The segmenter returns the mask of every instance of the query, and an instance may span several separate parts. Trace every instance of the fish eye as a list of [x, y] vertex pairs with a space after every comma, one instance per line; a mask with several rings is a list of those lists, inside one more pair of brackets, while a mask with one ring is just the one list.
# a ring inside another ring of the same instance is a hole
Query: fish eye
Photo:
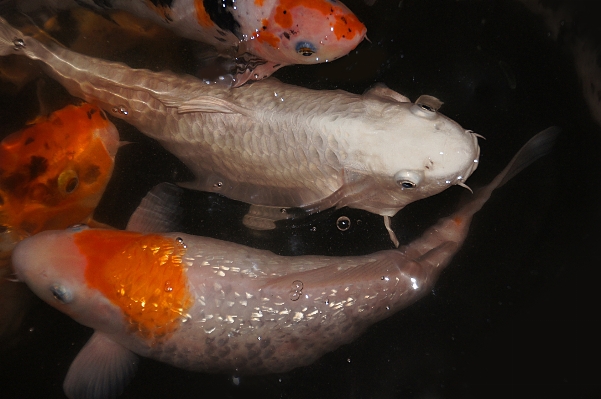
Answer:
[[395, 180], [398, 185], [403, 189], [412, 189], [417, 187], [420, 182], [422, 178], [422, 174], [414, 171], [400, 171], [395, 174]]
[[73, 224], [66, 229], [76, 232], [84, 230], [89, 229], [89, 227], [87, 224], [81, 223], [77, 223], [79, 224]]
[[78, 187], [79, 181], [78, 175], [75, 171], [71, 170], [66, 170], [61, 173], [58, 178], [58, 185], [60, 189], [63, 193], [68, 194], [72, 193]]
[[311, 43], [307, 42], [301, 42], [296, 45], [296, 52], [304, 56], [310, 56], [314, 54], [317, 51], [315, 47]]
[[417, 104], [420, 108], [426, 111], [435, 113], [437, 111], [432, 107], [426, 104], [422, 104], [421, 103]]
[[73, 300], [73, 296], [71, 292], [65, 287], [61, 285], [55, 284], [50, 289], [55, 299], [64, 304], [68, 304], [69, 303]]

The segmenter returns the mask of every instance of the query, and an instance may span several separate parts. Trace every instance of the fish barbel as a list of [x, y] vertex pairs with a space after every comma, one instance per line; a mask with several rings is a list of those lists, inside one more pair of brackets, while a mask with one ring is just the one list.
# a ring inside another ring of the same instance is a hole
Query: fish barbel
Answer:
[[165, 1], [131, 0], [106, 0], [101, 2], [93, 0], [36, 0], [17, 3], [20, 9], [27, 11], [39, 8], [40, 4], [56, 9], [63, 9], [82, 5], [95, 10], [122, 10], [165, 27], [182, 37], [207, 43], [221, 50], [227, 51], [237, 58], [234, 86], [238, 86], [249, 80], [258, 80], [267, 77], [283, 66], [294, 64], [313, 64], [333, 61], [347, 54], [365, 38], [366, 28], [352, 12], [341, 1], [325, 0], [182, 0]]
[[462, 185], [477, 167], [479, 154], [477, 135], [437, 111], [442, 103], [434, 97], [422, 95], [413, 105], [406, 97], [383, 86], [376, 86], [362, 95], [336, 90], [311, 90], [267, 79], [234, 89], [206, 83], [192, 76], [130, 68], [125, 65], [84, 56], [57, 46], [48, 47], [18, 31], [0, 18], [0, 55], [19, 54], [42, 62], [46, 72], [60, 83], [73, 95], [97, 104], [111, 114], [126, 121], [156, 140], [177, 157], [194, 173], [197, 179], [186, 185], [190, 188], [217, 193], [233, 199], [256, 205], [260, 210], [244, 220], [247, 226], [255, 228], [274, 228], [273, 220], [282, 219], [281, 208], [299, 207], [310, 213], [336, 206], [361, 209], [384, 216], [391, 238], [397, 246], [398, 242], [388, 220], [409, 203], [438, 193], [453, 185]]
[[[492, 192], [521, 170], [550, 150], [559, 129], [550, 128], [532, 138], [493, 181], [477, 193], [471, 201], [449, 217], [442, 219], [409, 245], [364, 256], [344, 257], [305, 256], [286, 257], [228, 242], [178, 233], [144, 233], [75, 227], [64, 231], [48, 231], [27, 239], [16, 247], [13, 260], [18, 279], [26, 283], [40, 298], [80, 323], [96, 331], [71, 365], [63, 387], [70, 398], [102, 398], [118, 394], [135, 372], [138, 354], [190, 370], [250, 374], [283, 372], [309, 364], [325, 353], [353, 340], [372, 324], [390, 316], [430, 292], [440, 274], [464, 242], [473, 216], [489, 198]], [[148, 195], [133, 216], [129, 227], [142, 226], [147, 215], [156, 214], [160, 200]]]

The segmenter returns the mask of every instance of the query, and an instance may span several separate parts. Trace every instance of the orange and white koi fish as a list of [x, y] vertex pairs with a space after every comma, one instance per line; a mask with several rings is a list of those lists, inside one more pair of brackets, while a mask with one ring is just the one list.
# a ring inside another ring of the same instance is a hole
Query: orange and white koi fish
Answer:
[[[144, 233], [75, 227], [64, 231], [48, 231], [22, 241], [14, 252], [13, 261], [18, 279], [26, 283], [40, 298], [80, 323], [96, 331], [71, 365], [64, 384], [68, 398], [102, 398], [117, 395], [135, 372], [138, 354], [190, 370], [214, 372], [230, 371], [244, 374], [284, 372], [311, 363], [324, 354], [358, 337], [368, 326], [390, 316], [430, 292], [441, 270], [447, 266], [466, 238], [473, 215], [482, 207], [493, 191], [535, 160], [549, 151], [557, 134], [557, 128], [550, 128], [538, 134], [523, 147], [504, 170], [466, 205], [448, 218], [444, 218], [408, 246], [364, 256], [344, 257], [306, 256], [286, 257], [228, 242], [178, 233]], [[161, 210], [154, 205], [166, 202], [151, 192], [133, 215], [128, 228], [144, 227], [147, 215], [156, 215]]]
[[135, 126], [143, 133], [156, 139], [192, 171], [198, 179], [187, 186], [197, 190], [213, 192], [254, 205], [244, 223], [250, 227], [264, 229], [275, 228], [274, 220], [282, 219], [281, 209], [297, 207], [311, 213], [334, 207], [352, 207], [381, 215], [395, 245], [399, 242], [390, 226], [390, 218], [409, 203], [438, 193], [454, 185], [462, 185], [478, 166], [479, 148], [476, 134], [438, 112], [442, 102], [431, 96], [423, 95], [415, 102], [388, 88], [378, 85], [362, 95], [336, 90], [311, 90], [267, 79], [234, 89], [208, 84], [192, 76], [130, 68], [122, 64], [92, 58], [55, 46], [50, 48], [16, 30], [0, 18], [0, 55], [19, 54], [42, 62], [47, 73], [58, 81], [73, 95], [98, 104], [105, 110]]
[[[349, 53], [365, 38], [366, 28], [353, 13], [341, 1], [331, 0], [139, 0], [43, 0], [40, 2], [55, 8], [62, 8], [84, 5], [94, 9], [123, 10], [166, 27], [183, 37], [207, 43], [219, 49], [232, 52], [239, 57], [237, 64], [239, 68], [235, 73], [235, 87], [249, 80], [257, 80], [265, 78], [283, 66], [294, 64], [312, 64], [333, 61]], [[35, 8], [36, 1], [18, 5], [25, 10]]]
[[44, 230], [65, 228], [73, 224], [87, 221], [100, 200], [112, 173], [115, 155], [119, 145], [118, 132], [102, 110], [95, 105], [84, 103], [78, 106], [70, 105], [47, 116], [37, 118], [27, 127], [4, 138], [0, 143], [0, 257], [6, 256], [18, 241]]

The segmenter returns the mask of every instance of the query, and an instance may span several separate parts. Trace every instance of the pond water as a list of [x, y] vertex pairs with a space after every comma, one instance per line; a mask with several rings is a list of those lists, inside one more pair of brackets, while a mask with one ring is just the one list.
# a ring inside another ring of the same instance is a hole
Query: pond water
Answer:
[[[600, 264], [596, 247], [601, 241], [601, 169], [600, 165], [601, 130], [584, 98], [572, 51], [576, 35], [596, 40], [584, 2], [569, 10], [577, 24], [564, 23], [556, 38], [551, 28], [517, 1], [369, 1], [345, 1], [367, 26], [369, 38], [348, 56], [328, 64], [286, 67], [274, 75], [285, 82], [317, 89], [341, 89], [360, 94], [378, 81], [414, 100], [425, 93], [443, 100], [442, 113], [487, 138], [481, 141], [480, 166], [467, 182], [473, 189], [487, 184], [531, 136], [552, 125], [563, 129], [552, 151], [496, 192], [474, 220], [466, 244], [442, 274], [432, 293], [412, 306], [375, 325], [354, 342], [320, 358], [315, 364], [283, 374], [256, 376], [213, 375], [184, 371], [145, 358], [122, 397], [234, 398], [256, 396], [267, 398], [466, 398], [523, 396], [577, 398], [601, 393], [597, 360], [599, 345], [592, 326], [597, 309], [596, 284], [592, 281]], [[326, 211], [314, 217], [286, 222], [276, 231], [252, 233], [240, 223], [249, 206], [214, 194], [187, 192], [185, 199], [187, 232], [233, 241], [287, 255], [314, 254], [344, 255], [363, 254], [393, 247], [380, 217], [348, 208]], [[2, 397], [63, 398], [62, 383], [70, 363], [92, 332], [36, 299], [31, 299], [15, 335], [0, 348], [0, 392]], [[186, 180], [190, 175], [175, 157], [122, 121], [116, 121], [122, 139], [132, 143], [119, 149], [113, 178], [95, 215], [98, 220], [122, 228], [144, 194], [158, 182]], [[393, 218], [392, 226], [402, 242], [408, 242], [471, 195], [457, 186], [441, 194], [407, 206]], [[32, 93], [5, 93], [0, 100], [0, 138], [31, 116]], [[561, 1], [544, 2], [550, 12], [559, 12]], [[336, 224], [341, 216], [348, 219], [342, 230]], [[146, 62], [130, 53], [132, 64]]]

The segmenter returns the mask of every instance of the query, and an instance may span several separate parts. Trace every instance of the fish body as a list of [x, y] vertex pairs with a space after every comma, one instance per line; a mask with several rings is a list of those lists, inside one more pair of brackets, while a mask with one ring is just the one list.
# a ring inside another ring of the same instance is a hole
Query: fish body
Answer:
[[[352, 12], [342, 2], [330, 0], [191, 0], [158, 1], [142, 0], [110, 0], [101, 2], [92, 0], [45, 0], [40, 2], [57, 9], [82, 5], [99, 10], [123, 10], [168, 28], [182, 37], [207, 43], [217, 48], [241, 56], [246, 52], [253, 56], [249, 59], [242, 57], [245, 61], [238, 72], [236, 85], [240, 85], [249, 79], [256, 80], [265, 78], [283, 66], [294, 64], [312, 64], [332, 61], [345, 55], [357, 46], [365, 37], [366, 28]], [[33, 9], [32, 4], [24, 4], [25, 9]]]
[[234, 89], [206, 83], [193, 77], [131, 68], [124, 65], [83, 56], [63, 48], [48, 48], [32, 38], [25, 36], [2, 20], [0, 24], [0, 54], [19, 54], [42, 61], [47, 73], [57, 80], [73, 95], [95, 103], [158, 141], [192, 170], [198, 179], [187, 186], [202, 191], [216, 192], [233, 199], [264, 207], [281, 208], [298, 207], [314, 212], [336, 206], [363, 209], [389, 218], [410, 202], [436, 194], [455, 184], [463, 184], [477, 166], [479, 151], [476, 135], [438, 112], [441, 102], [430, 96], [421, 96], [414, 105], [405, 97], [383, 86], [377, 86], [362, 95], [336, 90], [316, 91], [282, 83], [274, 79], [267, 79]]
[[[94, 329], [95, 333], [71, 365], [64, 386], [69, 398], [87, 397], [93, 390], [97, 398], [117, 394], [134, 374], [137, 354], [191, 370], [248, 374], [284, 372], [310, 363], [325, 353], [353, 340], [370, 325], [391, 315], [430, 292], [438, 276], [465, 240], [472, 217], [490, 197], [491, 192], [550, 149], [557, 132], [553, 127], [532, 138], [500, 174], [459, 211], [440, 221], [408, 246], [364, 256], [344, 257], [305, 256], [287, 257], [229, 242], [177, 233], [145, 233], [84, 228], [80, 226], [63, 231], [48, 231], [25, 240], [16, 247], [13, 259], [18, 279], [25, 282], [39, 297], [77, 321]], [[156, 201], [149, 197], [134, 214], [130, 223], [139, 226]]]
[[62, 228], [88, 220], [100, 200], [112, 173], [115, 155], [119, 145], [118, 132], [101, 109], [93, 105], [85, 103], [80, 105], [70, 105], [47, 116], [38, 117], [27, 127], [4, 138], [0, 143], [0, 254], [0, 258], [7, 257], [16, 243], [24, 238], [44, 230]]

